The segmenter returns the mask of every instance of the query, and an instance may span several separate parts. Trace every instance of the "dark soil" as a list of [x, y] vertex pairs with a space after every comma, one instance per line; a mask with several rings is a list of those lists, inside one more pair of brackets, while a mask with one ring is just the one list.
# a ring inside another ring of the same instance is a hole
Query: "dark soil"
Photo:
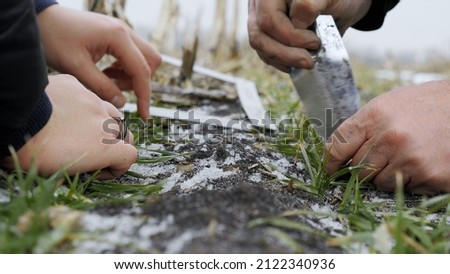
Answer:
[[[176, 172], [181, 173], [173, 186], [169, 191], [148, 198], [141, 210], [130, 213], [133, 209], [129, 206], [118, 206], [95, 209], [92, 213], [102, 218], [112, 218], [125, 215], [144, 221], [137, 226], [127, 229], [130, 235], [136, 235], [136, 241], [150, 241], [146, 248], [134, 248], [132, 243], [124, 243], [99, 250], [82, 247], [76, 252], [129, 253], [240, 253], [293, 253], [297, 251], [274, 236], [268, 226], [249, 227], [249, 222], [261, 218], [279, 216], [285, 212], [295, 210], [311, 210], [311, 206], [327, 203], [318, 198], [295, 189], [291, 189], [277, 177], [282, 177], [281, 173], [270, 172], [263, 166], [266, 161], [280, 167], [287, 174], [301, 178], [305, 177], [303, 167], [296, 159], [290, 159], [273, 150], [267, 144], [245, 139], [229, 141], [223, 139], [221, 143], [191, 143], [180, 146], [168, 145], [164, 148], [168, 150], [175, 150], [183, 156], [166, 163], [138, 167], [139, 172], [155, 170], [164, 166], [174, 165], [179, 168], [159, 173], [151, 180], [141, 180], [141, 183], [150, 183], [171, 177]], [[342, 250], [327, 245], [327, 238], [303, 231], [283, 229], [306, 253], [341, 253]], [[139, 240], [143, 228], [151, 221], [154, 227], [169, 220], [170, 224], [160, 231], [153, 233], [147, 238]], [[313, 217], [297, 217], [289, 219], [308, 225], [313, 224], [320, 225], [318, 219]], [[187, 188], [182, 184], [197, 177], [196, 183]], [[181, 171], [179, 167], [189, 164], [194, 164], [191, 169]], [[121, 181], [136, 183], [136, 179], [125, 177]], [[319, 230], [331, 232], [333, 230], [324, 226]], [[121, 230], [119, 222], [112, 230]], [[205, 172], [209, 170], [216, 170], [220, 174]], [[109, 241], [106, 235], [101, 241]]]

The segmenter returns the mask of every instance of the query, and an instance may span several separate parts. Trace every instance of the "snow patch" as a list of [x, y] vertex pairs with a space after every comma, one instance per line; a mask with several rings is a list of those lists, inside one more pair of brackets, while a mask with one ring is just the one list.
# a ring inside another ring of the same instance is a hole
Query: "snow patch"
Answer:
[[253, 182], [258, 183], [262, 182], [262, 174], [260, 173], [254, 173], [253, 175], [252, 173], [249, 177], [249, 180]]
[[167, 246], [165, 252], [167, 254], [179, 254], [182, 250], [184, 246], [196, 238], [200, 237], [204, 235], [204, 233], [205, 232], [188, 230], [184, 232], [180, 235], [174, 238], [170, 241], [167, 244]]
[[205, 186], [208, 180], [213, 180], [230, 176], [234, 174], [232, 171], [226, 171], [226, 172], [222, 169], [217, 167], [217, 163], [213, 160], [207, 161], [207, 165], [203, 159], [199, 165], [205, 167], [196, 173], [193, 177], [189, 179], [184, 182], [180, 183], [180, 187], [184, 190], [193, 188], [194, 187]]

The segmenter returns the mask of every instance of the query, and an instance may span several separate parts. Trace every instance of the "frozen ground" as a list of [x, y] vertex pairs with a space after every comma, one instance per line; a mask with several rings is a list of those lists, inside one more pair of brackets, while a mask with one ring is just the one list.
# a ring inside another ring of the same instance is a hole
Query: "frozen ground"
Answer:
[[[146, 165], [134, 165], [133, 170], [147, 176], [147, 179], [140, 179], [141, 184], [154, 184], [165, 179], [165, 185], [160, 194], [148, 198], [143, 207], [136, 207], [132, 205], [100, 208], [84, 214], [80, 221], [86, 233], [86, 237], [75, 242], [72, 252], [79, 253], [250, 253], [294, 253], [300, 251], [308, 253], [340, 253], [345, 251], [327, 245], [327, 238], [345, 235], [346, 225], [342, 220], [328, 216], [336, 212], [337, 206], [335, 197], [343, 194], [331, 192], [323, 200], [298, 190], [290, 190], [283, 181], [286, 175], [293, 176], [307, 180], [303, 165], [299, 160], [286, 157], [272, 149], [266, 144], [241, 135], [231, 140], [222, 137], [221, 142], [207, 142], [201, 141], [185, 144], [155, 145], [146, 149], [174, 151], [182, 155], [171, 161], [160, 164]], [[291, 217], [291, 219], [319, 233], [297, 230], [285, 230], [289, 236], [299, 245], [295, 247], [289, 242], [283, 241], [275, 230], [267, 226], [248, 226], [253, 221], [261, 218], [281, 216], [284, 212], [299, 210], [325, 213]], [[393, 202], [392, 195], [375, 192], [369, 199], [379, 202]], [[125, 177], [120, 180], [124, 183], [130, 182], [137, 183], [135, 178]], [[148, 150], [142, 150], [141, 155], [150, 157]], [[276, 171], [267, 167], [269, 163], [276, 167]], [[324, 231], [327, 237], [320, 236]]]

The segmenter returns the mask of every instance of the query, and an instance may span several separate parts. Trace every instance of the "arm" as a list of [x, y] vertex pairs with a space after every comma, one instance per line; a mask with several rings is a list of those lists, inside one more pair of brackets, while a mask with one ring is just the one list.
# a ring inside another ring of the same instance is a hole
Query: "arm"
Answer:
[[369, 30], [380, 27], [388, 10], [394, 7], [398, 1], [394, 0], [336, 0], [332, 1], [326, 0], [300, 0], [294, 1], [288, 6], [285, 0], [275, 0], [271, 1], [261, 0], [249, 0], [249, 16], [248, 27], [250, 44], [257, 52], [263, 61], [285, 72], [289, 72], [290, 67], [309, 69], [313, 67], [314, 63], [308, 51], [317, 49], [321, 46], [318, 37], [308, 29], [320, 14], [329, 14], [333, 16], [342, 35], [350, 27]]
[[15, 150], [19, 150], [25, 143], [26, 138], [32, 137], [44, 127], [48, 121], [52, 111], [52, 106], [44, 90], [48, 82], [45, 63], [40, 45], [39, 36], [33, 7], [29, 0], [1, 0], [0, 5], [0, 103], [0, 159], [9, 154], [8, 146], [12, 146]]
[[126, 172], [136, 159], [137, 152], [133, 145], [132, 134], [128, 132], [126, 141], [117, 140], [117, 134], [120, 130], [120, 125], [116, 123], [114, 118], [120, 118], [122, 114], [113, 106], [101, 100], [86, 89], [72, 77], [64, 76], [54, 76], [48, 81], [43, 54], [41, 50], [38, 31], [32, 4], [27, 0], [1, 0], [0, 6], [0, 166], [14, 169], [14, 164], [8, 152], [8, 147], [11, 146], [16, 150], [20, 167], [27, 171], [36, 163], [39, 174], [50, 175], [65, 167], [69, 175], [80, 173], [100, 171], [99, 179], [107, 179], [119, 176]]

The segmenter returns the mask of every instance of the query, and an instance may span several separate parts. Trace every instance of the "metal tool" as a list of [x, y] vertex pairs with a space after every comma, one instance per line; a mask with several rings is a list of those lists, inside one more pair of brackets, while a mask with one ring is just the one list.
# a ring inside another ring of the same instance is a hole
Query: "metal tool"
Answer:
[[322, 15], [317, 18], [314, 28], [316, 33], [321, 40], [322, 44], [321, 48], [315, 52], [311, 52], [315, 61], [315, 67], [311, 70], [292, 68], [290, 75], [296, 89], [300, 96], [306, 113], [311, 124], [315, 125], [319, 135], [326, 139], [332, 134], [343, 121], [353, 115], [359, 109], [360, 103], [360, 98], [359, 93], [354, 84], [352, 71], [347, 52], [341, 36], [332, 16], [326, 15]]

